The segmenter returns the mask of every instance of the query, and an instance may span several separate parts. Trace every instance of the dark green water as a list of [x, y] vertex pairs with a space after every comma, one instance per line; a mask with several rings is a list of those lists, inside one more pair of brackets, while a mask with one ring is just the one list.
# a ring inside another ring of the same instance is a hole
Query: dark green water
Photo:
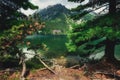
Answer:
[[47, 49], [49, 49], [47, 51], [43, 51], [46, 56], [51, 57], [55, 57], [65, 55], [67, 53], [67, 49], [65, 43], [67, 42], [67, 38], [66, 35], [34, 35], [30, 36], [27, 36], [26, 40], [24, 41], [30, 41], [32, 45], [41, 45], [39, 44], [43, 43], [47, 45]]
[[[48, 51], [44, 51], [45, 55], [47, 56], [51, 56], [55, 57], [56, 56], [65, 55], [67, 53], [67, 49], [65, 43], [67, 42], [67, 38], [66, 35], [33, 35], [31, 36], [27, 36], [26, 41], [30, 41], [32, 45], [38, 45], [42, 43], [46, 44], [48, 49]], [[115, 50], [115, 57], [118, 59], [120, 59], [120, 45], [116, 45]], [[102, 52], [103, 55], [105, 53], [103, 52]], [[104, 51], [104, 49], [102, 50]], [[100, 56], [99, 54], [98, 56]]]

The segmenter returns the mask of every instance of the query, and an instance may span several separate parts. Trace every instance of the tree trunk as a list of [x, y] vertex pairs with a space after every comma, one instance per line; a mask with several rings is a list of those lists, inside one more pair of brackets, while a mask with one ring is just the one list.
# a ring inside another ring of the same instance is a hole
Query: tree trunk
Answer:
[[114, 15], [115, 15], [116, 11], [116, 0], [109, 0], [109, 14]]
[[22, 70], [21, 76], [21, 80], [25, 80], [25, 78], [26, 66], [25, 62], [23, 62], [22, 65], [23, 69]]
[[[111, 62], [112, 62], [112, 63], [116, 61], [116, 59], [114, 55], [115, 47], [115, 40], [111, 40], [107, 38], [106, 41], [105, 48], [105, 52], [104, 59], [105, 57], [106, 61]], [[109, 14], [112, 15], [110, 16], [115, 15], [116, 11], [116, 0], [109, 0]], [[113, 27], [115, 26], [110, 26]]]
[[104, 58], [107, 60], [105, 61], [112, 62], [116, 61], [116, 59], [114, 55], [115, 47], [115, 41], [109, 40], [111, 39], [106, 39], [106, 40], [105, 53]]
[[22, 70], [20, 78], [20, 80], [25, 80], [26, 67], [26, 64], [24, 60], [22, 63]]

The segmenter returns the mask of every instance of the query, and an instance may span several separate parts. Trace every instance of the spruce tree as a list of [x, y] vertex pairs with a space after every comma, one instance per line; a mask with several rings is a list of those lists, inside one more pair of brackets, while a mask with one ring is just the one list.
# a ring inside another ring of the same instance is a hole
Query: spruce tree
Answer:
[[[90, 1], [86, 4], [82, 4], [76, 8], [72, 10], [75, 11], [80, 12], [82, 12], [77, 15], [79, 17], [75, 18], [78, 19], [91, 12], [102, 7], [103, 5], [108, 6], [109, 6], [108, 13], [99, 17], [96, 19], [90, 21], [84, 22], [79, 25], [73, 25], [72, 28], [74, 28], [70, 31], [69, 36], [70, 40], [68, 44], [68, 46], [69, 50], [74, 52], [75, 51], [79, 49], [83, 44], [88, 43], [86, 47], [83, 48], [87, 50], [90, 49], [94, 49], [92, 48], [96, 49], [100, 47], [105, 46], [105, 54], [103, 58], [104, 59], [109, 62], [116, 62], [116, 59], [114, 55], [115, 50], [115, 46], [118, 42], [119, 40], [120, 30], [119, 25], [120, 27], [119, 21], [120, 19], [118, 18], [120, 14], [118, 13], [120, 12], [119, 9], [119, 0], [88, 0]], [[80, 3], [86, 1], [84, 0], [67, 0], [69, 1], [78, 2]], [[86, 9], [91, 7], [95, 9], [93, 10], [94, 9], [90, 10], [86, 10]], [[87, 53], [91, 53], [94, 51], [89, 52]], [[72, 16], [73, 18], [76, 16]], [[95, 43], [96, 42], [98, 43]]]

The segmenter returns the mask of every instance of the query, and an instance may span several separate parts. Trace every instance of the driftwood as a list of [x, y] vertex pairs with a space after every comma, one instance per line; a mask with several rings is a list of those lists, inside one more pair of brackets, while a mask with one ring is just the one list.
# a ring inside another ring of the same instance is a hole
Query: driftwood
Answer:
[[[38, 51], [34, 50], [36, 54], [29, 54], [32, 55], [36, 56], [37, 59], [38, 57], [38, 59], [45, 67], [47, 69], [51, 72], [55, 74], [56, 74], [55, 71], [54, 71], [43, 61], [41, 57], [37, 52]], [[22, 70], [21, 77], [24, 77], [26, 70], [26, 65], [24, 60], [26, 59], [23, 57], [22, 58], [24, 59], [21, 59], [20, 63], [22, 63], [23, 69]], [[25, 53], [23, 54], [27, 54], [29, 53]]]
[[50, 71], [55, 74], [56, 74], [55, 71], [54, 71], [45, 63], [44, 62], [38, 54], [37, 57], [42, 64]]

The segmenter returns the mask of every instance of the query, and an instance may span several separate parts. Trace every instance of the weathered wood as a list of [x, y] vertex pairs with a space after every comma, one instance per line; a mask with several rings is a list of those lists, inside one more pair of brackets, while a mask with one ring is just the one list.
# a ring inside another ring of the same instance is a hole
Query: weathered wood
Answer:
[[76, 69], [74, 68], [80, 68], [80, 65], [75, 65], [68, 68]]
[[22, 70], [20, 78], [20, 80], [25, 80], [26, 67], [26, 64], [24, 60], [22, 63]]
[[55, 74], [56, 74], [55, 71], [54, 71], [45, 63], [44, 62], [40, 57], [38, 54], [37, 57], [42, 64], [50, 71]]

